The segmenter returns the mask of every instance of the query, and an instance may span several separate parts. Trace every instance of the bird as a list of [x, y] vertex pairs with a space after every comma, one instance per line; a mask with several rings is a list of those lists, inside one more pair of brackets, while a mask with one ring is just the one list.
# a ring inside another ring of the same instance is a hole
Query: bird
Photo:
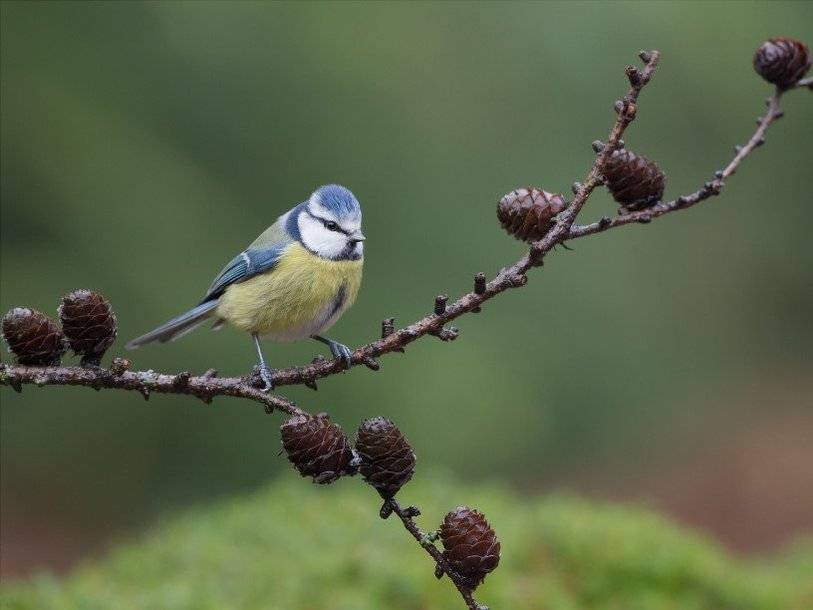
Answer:
[[362, 281], [364, 236], [361, 230], [362, 215], [360, 203], [350, 189], [331, 183], [318, 188], [304, 201], [283, 214], [245, 249], [233, 258], [212, 281], [203, 298], [196, 306], [126, 344], [129, 350], [151, 343], [174, 340], [190, 332], [210, 319], [214, 319], [213, 330], [228, 324], [251, 335], [259, 360], [259, 372], [265, 393], [274, 388], [274, 374], [263, 354], [260, 337], [280, 342], [288, 342], [311, 338], [327, 345], [334, 358], [342, 360], [346, 369], [351, 366], [351, 351], [347, 346], [323, 335], [355, 301]]

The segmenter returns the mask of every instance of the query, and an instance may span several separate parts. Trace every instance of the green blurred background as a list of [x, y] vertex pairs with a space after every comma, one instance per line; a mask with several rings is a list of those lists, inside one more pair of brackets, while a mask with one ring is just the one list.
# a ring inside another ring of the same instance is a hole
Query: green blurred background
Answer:
[[[492, 275], [521, 255], [523, 247], [500, 231], [493, 209], [501, 194], [524, 184], [566, 193], [592, 163], [591, 140], [607, 137], [613, 102], [627, 88], [623, 68], [642, 47], [662, 50], [661, 69], [640, 101], [638, 118], [625, 138], [630, 147], [656, 160], [668, 175], [667, 196], [692, 191], [721, 167], [750, 132], [769, 89], [750, 68], [753, 51], [768, 36], [787, 35], [813, 42], [813, 3], [712, 3], [358, 4], [2, 2], [2, 310], [23, 304], [54, 314], [60, 295], [83, 286], [106, 294], [119, 315], [121, 340], [113, 348], [194, 304], [217, 270], [276, 218], [324, 182], [348, 185], [363, 203], [366, 244], [365, 281], [357, 303], [331, 335], [354, 346], [376, 337], [382, 317], [407, 322], [429, 312], [434, 294], [466, 292], [476, 271]], [[787, 114], [729, 184], [723, 197], [645, 227], [631, 227], [572, 244], [576, 252], [557, 251], [522, 290], [506, 294], [460, 322], [461, 338], [450, 345], [427, 339], [383, 360], [379, 374], [360, 368], [321, 382], [319, 392], [287, 387], [284, 392], [312, 411], [327, 411], [349, 431], [364, 417], [381, 414], [394, 419], [415, 445], [420, 471], [445, 468], [463, 481], [502, 480], [523, 494], [560, 490], [647, 503], [739, 550], [769, 551], [813, 528], [813, 414], [810, 409], [813, 293], [809, 231], [812, 118], [810, 93], [794, 92], [784, 103]], [[2, 575], [8, 579], [40, 568], [63, 569], [120, 534], [136, 532], [162, 514], [256, 488], [277, 475], [293, 476], [279, 452], [278, 419], [246, 403], [218, 398], [210, 407], [189, 398], [51, 388], [14, 393], [2, 388]], [[255, 362], [248, 337], [227, 329], [216, 335], [201, 330], [176, 343], [127, 354], [138, 368], [245, 373]], [[308, 362], [323, 346], [304, 343], [266, 347], [273, 365]], [[615, 206], [605, 192], [597, 192], [584, 218], [615, 213]]]

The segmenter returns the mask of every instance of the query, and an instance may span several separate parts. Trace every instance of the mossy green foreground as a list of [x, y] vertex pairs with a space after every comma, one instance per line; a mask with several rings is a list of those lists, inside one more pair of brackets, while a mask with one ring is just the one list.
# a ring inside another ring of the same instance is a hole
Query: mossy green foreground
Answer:
[[[45, 575], [3, 586], [0, 601], [3, 610], [111, 609], [210, 610], [450, 610], [464, 607], [451, 583], [434, 579], [432, 564], [425, 552], [406, 534], [397, 518], [379, 519], [377, 495], [359, 480], [343, 480], [329, 487], [317, 487], [290, 475], [245, 498], [231, 499], [167, 519], [134, 543], [122, 544], [103, 558], [81, 567], [64, 579]], [[462, 486], [440, 477], [420, 477], [402, 490], [402, 502], [420, 504], [424, 514], [417, 519], [424, 530], [437, 527], [446, 511], [461, 503], [484, 511], [502, 542], [502, 562], [476, 593], [479, 600], [495, 610], [809, 610], [813, 605], [813, 547], [799, 547], [769, 561], [739, 561], [696, 533], [689, 532], [646, 510], [564, 497], [523, 498], [496, 486]]]

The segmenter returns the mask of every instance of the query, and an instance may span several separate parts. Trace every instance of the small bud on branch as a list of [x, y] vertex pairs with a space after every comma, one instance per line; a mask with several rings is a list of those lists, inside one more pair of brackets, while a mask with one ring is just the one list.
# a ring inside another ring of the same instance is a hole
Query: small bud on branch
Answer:
[[439, 295], [435, 297], [434, 306], [434, 311], [435, 315], [441, 316], [445, 313], [446, 309], [446, 305], [449, 297], [446, 295]]
[[478, 295], [483, 295], [486, 291], [486, 275], [482, 272], [480, 272], [475, 275], [474, 284], [474, 293]]

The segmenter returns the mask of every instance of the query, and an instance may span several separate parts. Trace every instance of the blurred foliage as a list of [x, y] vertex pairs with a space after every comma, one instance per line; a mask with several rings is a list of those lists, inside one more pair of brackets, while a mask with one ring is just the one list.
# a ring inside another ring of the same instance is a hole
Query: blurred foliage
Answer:
[[[358, 302], [331, 334], [352, 346], [374, 338], [384, 316], [405, 322], [430, 311], [434, 294], [468, 291], [475, 271], [492, 274], [521, 255], [522, 246], [499, 231], [494, 204], [503, 193], [526, 183], [565, 193], [592, 162], [591, 140], [604, 137], [613, 118], [612, 102], [627, 88], [623, 68], [642, 47], [662, 50], [662, 66], [642, 101], [626, 142], [667, 170], [669, 196], [692, 190], [709, 177], [747, 135], [769, 89], [751, 70], [751, 53], [765, 37], [781, 34], [812, 40], [813, 3], [399, 3], [2, 2], [0, 309], [24, 304], [53, 314], [60, 296], [73, 288], [88, 287], [107, 295], [119, 315], [122, 340], [135, 336], [194, 304], [215, 273], [274, 219], [320, 184], [335, 181], [351, 187], [363, 204], [368, 239], [365, 280]], [[365, 416], [391, 416], [411, 439], [422, 462], [448, 466], [465, 478], [506, 477], [534, 486], [599, 476], [611, 485], [718, 442], [720, 430], [747, 417], [743, 404], [756, 384], [790, 387], [809, 373], [797, 363], [811, 361], [813, 292], [809, 238], [810, 144], [813, 134], [808, 93], [789, 94], [783, 118], [717, 201], [645, 227], [632, 227], [573, 244], [577, 252], [557, 251], [524, 290], [508, 294], [461, 322], [461, 339], [450, 345], [427, 340], [383, 360], [380, 374], [361, 369], [323, 381], [317, 394], [303, 388], [284, 389], [310, 411], [328, 410], [349, 429]], [[188, 398], [156, 396], [146, 404], [139, 395], [63, 388], [0, 393], [3, 527], [18, 515], [57, 527], [113, 531], [141, 524], [168, 508], [256, 487], [277, 470], [277, 420], [226, 398], [207, 406]], [[170, 345], [146, 348], [130, 355], [139, 368], [245, 373], [255, 362], [249, 339], [227, 329], [216, 336], [202, 330]], [[322, 345], [267, 346], [272, 365], [308, 362]], [[599, 191], [586, 210], [587, 218], [615, 212], [608, 195]], [[492, 446], [486, 459], [472, 459], [470, 447]], [[797, 405], [770, 405], [775, 418]]]
[[[108, 558], [84, 566], [63, 581], [44, 575], [29, 582], [3, 587], [0, 602], [5, 610], [129, 609], [200, 610], [207, 609], [400, 610], [462, 606], [449, 580], [437, 584], [431, 561], [402, 528], [396, 517], [384, 522], [377, 517], [377, 496], [368, 488], [346, 480], [331, 489], [317, 488], [289, 475], [248, 498], [230, 500], [164, 522], [139, 541], [114, 550]], [[496, 608], [579, 610], [803, 610], [813, 601], [813, 585], [797, 576], [813, 559], [813, 546], [777, 564], [737, 562], [706, 541], [645, 510], [555, 496], [522, 501], [498, 486], [456, 486], [443, 477], [423, 477], [407, 488], [404, 498], [419, 499], [425, 515], [418, 519], [425, 529], [436, 528], [446, 510], [462, 500], [475, 497], [502, 541], [503, 556], [499, 567], [478, 591], [478, 599]]]

